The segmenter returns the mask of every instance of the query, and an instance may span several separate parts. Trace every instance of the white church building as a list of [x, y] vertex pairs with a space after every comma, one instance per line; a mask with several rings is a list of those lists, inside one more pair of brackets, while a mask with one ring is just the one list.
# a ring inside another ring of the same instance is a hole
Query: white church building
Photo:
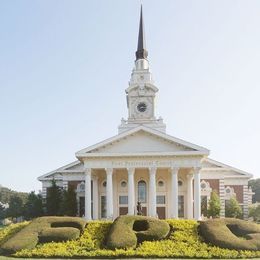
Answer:
[[84, 216], [87, 220], [108, 218], [113, 219], [120, 215], [128, 214], [132, 215], [137, 214], [136, 206], [137, 202], [141, 202], [143, 215], [158, 217], [162, 219], [173, 218], [200, 219], [202, 214], [201, 209], [207, 205], [212, 191], [216, 191], [220, 197], [221, 205], [221, 216], [225, 216], [225, 204], [234, 195], [243, 209], [244, 218], [248, 217], [248, 207], [251, 203], [252, 197], [252, 192], [248, 187], [248, 181], [253, 175], [243, 171], [216, 161], [209, 158], [209, 150], [200, 146], [177, 138], [166, 133], [166, 126], [161, 117], [156, 119], [154, 101], [158, 89], [155, 85], [149, 69], [149, 63], [147, 59], [148, 53], [146, 49], [142, 13], [141, 9], [138, 42], [135, 64], [128, 87], [126, 90], [128, 114], [128, 118], [121, 120], [117, 135], [81, 150], [75, 153], [76, 161], [43, 175], [37, 179], [42, 182], [42, 195], [45, 197], [53, 179], [56, 181], [57, 185], [65, 189], [71, 186], [75, 188], [78, 204], [78, 216]]

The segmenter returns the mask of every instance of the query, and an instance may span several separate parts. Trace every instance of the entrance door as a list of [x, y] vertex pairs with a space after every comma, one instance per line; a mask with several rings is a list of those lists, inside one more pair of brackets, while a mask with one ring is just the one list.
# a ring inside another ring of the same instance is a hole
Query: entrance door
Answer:
[[127, 215], [128, 211], [128, 207], [119, 207], [119, 213], [120, 217], [122, 215]]
[[119, 215], [127, 215], [128, 211], [128, 195], [124, 194], [120, 194], [119, 196], [118, 203], [119, 211]]
[[142, 214], [143, 216], [147, 216], [147, 186], [145, 181], [143, 180], [142, 180], [138, 182], [138, 190], [137, 188], [138, 201], [136, 202], [140, 202], [142, 206]]
[[165, 208], [166, 200], [166, 196], [163, 194], [159, 195], [156, 196], [157, 210], [157, 214], [159, 219], [166, 219], [166, 206]]
[[157, 214], [159, 219], [166, 219], [166, 212], [165, 207], [157, 207]]

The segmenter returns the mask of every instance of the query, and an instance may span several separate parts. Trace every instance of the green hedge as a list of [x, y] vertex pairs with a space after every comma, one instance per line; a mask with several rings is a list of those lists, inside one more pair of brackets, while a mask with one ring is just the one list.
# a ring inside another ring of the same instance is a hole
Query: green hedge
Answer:
[[56, 228], [50, 228], [46, 229], [39, 233], [39, 241], [40, 243], [55, 242], [59, 242], [76, 239], [80, 236], [80, 230], [76, 228], [70, 227], [58, 227]]
[[[225, 249], [205, 243], [198, 233], [198, 222], [191, 220], [165, 220], [170, 225], [171, 229], [169, 236], [166, 239], [158, 241], [144, 241], [135, 249], [125, 249], [109, 250], [104, 248], [105, 244], [105, 238], [109, 232], [112, 222], [108, 221], [96, 221], [88, 222], [83, 234], [76, 240], [61, 242], [55, 242], [43, 244], [39, 244], [36, 248], [32, 249], [21, 250], [14, 255], [15, 257], [32, 258], [30, 257], [39, 258], [43, 257], [56, 258], [132, 258], [223, 258], [227, 259], [232, 258], [260, 258], [260, 251], [238, 250]], [[2, 230], [0, 230], [0, 238], [1, 234]]]
[[170, 230], [170, 226], [164, 221], [159, 220], [155, 218], [140, 216], [121, 216], [116, 219], [112, 225], [107, 238], [107, 247], [110, 249], [134, 248], [140, 243], [144, 241], [160, 240], [166, 237]]
[[235, 219], [230, 219], [214, 219], [203, 222], [201, 222], [199, 229], [200, 233], [205, 240], [207, 242], [220, 247], [224, 248], [242, 250], [260, 250], [260, 226], [256, 224], [251, 222], [247, 222], [243, 220]]
[[[27, 226], [13, 236], [0, 246], [0, 251], [3, 254], [11, 254], [23, 249], [32, 249], [38, 244], [39, 240], [39, 236], [42, 232], [44, 234], [45, 230], [49, 230], [52, 226], [56, 226], [53, 230], [51, 236], [50, 230], [48, 234], [48, 237], [43, 235], [42, 238], [44, 242], [44, 240], [51, 241], [51, 237], [53, 236], [53, 241], [62, 241], [66, 240], [65, 235], [61, 236], [61, 240], [58, 240], [57, 232], [54, 231], [59, 226], [63, 227], [68, 226], [71, 230], [75, 229], [74, 231], [70, 231], [66, 239], [74, 239], [80, 236], [80, 232], [84, 229], [86, 222], [82, 218], [66, 217], [41, 217], [35, 219]], [[76, 226], [80, 228], [80, 231], [78, 228], [70, 227], [71, 225]]]
[[0, 230], [0, 247], [3, 244], [16, 233], [18, 232], [30, 223], [31, 222], [26, 221], [25, 222], [13, 224], [8, 225], [10, 226], [2, 227]]

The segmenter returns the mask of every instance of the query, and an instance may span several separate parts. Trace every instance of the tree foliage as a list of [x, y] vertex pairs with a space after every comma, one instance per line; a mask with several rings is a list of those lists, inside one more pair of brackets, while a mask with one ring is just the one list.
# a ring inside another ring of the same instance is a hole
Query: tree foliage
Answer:
[[211, 194], [210, 201], [209, 199], [209, 203], [208, 212], [207, 210], [208, 217], [219, 217], [220, 213], [221, 206], [220, 201], [220, 199], [218, 195], [214, 190]]
[[16, 196], [18, 195], [14, 195], [10, 198], [9, 207], [7, 210], [6, 215], [8, 217], [19, 217], [23, 215], [23, 202], [21, 198], [22, 197]]
[[26, 219], [30, 219], [44, 215], [43, 214], [43, 209], [42, 198], [40, 194], [36, 195], [34, 191], [33, 191], [29, 193], [28, 198], [24, 206], [24, 214], [26, 218]]
[[46, 214], [50, 216], [55, 216], [60, 215], [61, 211], [62, 192], [60, 188], [57, 185], [54, 179], [52, 181], [52, 186], [47, 189], [46, 206]]
[[77, 206], [76, 193], [73, 187], [69, 185], [68, 190], [64, 190], [62, 193], [62, 199], [61, 203], [60, 210], [61, 215], [70, 216], [76, 216], [77, 214]]
[[4, 206], [0, 203], [0, 220], [5, 218], [5, 213], [6, 211]]
[[252, 217], [253, 217], [254, 221], [258, 222], [259, 224], [260, 220], [260, 203], [259, 205], [251, 207], [249, 210], [249, 216]]
[[9, 203], [12, 196], [16, 196], [21, 198], [24, 204], [27, 199], [28, 193], [24, 192], [20, 192], [14, 191], [8, 188], [4, 187], [0, 185], [0, 201], [3, 203]]
[[255, 194], [253, 196], [253, 203], [258, 202], [260, 202], [260, 178], [256, 179], [254, 179], [249, 181], [249, 185], [252, 189], [252, 190]]
[[225, 210], [225, 215], [226, 217], [237, 218], [241, 218], [242, 216], [242, 210], [236, 198], [234, 197], [233, 197], [228, 201], [226, 201]]
[[207, 202], [207, 196], [201, 196], [201, 213], [203, 216], [207, 216], [208, 207]]

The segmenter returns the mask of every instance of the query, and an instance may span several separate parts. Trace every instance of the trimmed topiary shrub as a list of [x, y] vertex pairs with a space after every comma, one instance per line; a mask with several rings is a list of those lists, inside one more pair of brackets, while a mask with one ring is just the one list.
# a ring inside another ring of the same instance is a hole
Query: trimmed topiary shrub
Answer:
[[77, 239], [80, 235], [80, 230], [76, 228], [70, 227], [59, 227], [57, 228], [48, 228], [39, 233], [39, 241], [40, 243], [55, 242], [61, 242], [69, 240]]
[[200, 235], [204, 238], [205, 241], [213, 245], [218, 246], [223, 248], [241, 250], [260, 250], [260, 226], [254, 223], [242, 220], [236, 219], [214, 219], [200, 223], [199, 230]]
[[[165, 221], [170, 225], [171, 230], [167, 238], [159, 241], [145, 241], [138, 245], [138, 247], [134, 249], [122, 249], [112, 250], [104, 248], [106, 238], [112, 225], [112, 221], [94, 221], [88, 222], [83, 234], [77, 239], [64, 242], [56, 242], [40, 244], [36, 247], [32, 249], [26, 249], [16, 252], [13, 256], [27, 259], [30, 258], [77, 258], [81, 259], [90, 258], [100, 258], [107, 259], [114, 258], [118, 259], [125, 258], [189, 258], [203, 259], [216, 258], [228, 259], [232, 258], [236, 259], [241, 258], [245, 259], [252, 258], [260, 258], [260, 251], [238, 250], [222, 248], [204, 242], [198, 232], [199, 222], [192, 220], [176, 220], [170, 219]], [[1, 234], [2, 230], [0, 230], [0, 238]]]
[[0, 230], [0, 247], [3, 244], [16, 233], [18, 232], [30, 223], [26, 221], [25, 222], [13, 224], [11, 224], [8, 226], [1, 229]]
[[[2, 253], [7, 254], [11, 254], [16, 252], [22, 249], [31, 249], [35, 247], [39, 241], [39, 236], [42, 241], [64, 241], [72, 239], [78, 238], [81, 232], [83, 232], [86, 222], [82, 218], [66, 217], [41, 217], [35, 219], [27, 226], [13, 236], [1, 245], [0, 249]], [[65, 235], [65, 229], [68, 232]], [[60, 235], [58, 234], [60, 231]]]
[[169, 224], [167, 222], [159, 220], [154, 218], [141, 216], [121, 216], [116, 219], [112, 225], [108, 235], [106, 244], [108, 248], [112, 249], [129, 248], [134, 248], [138, 245], [136, 244], [146, 241], [160, 240], [165, 238], [169, 234], [170, 228]]

